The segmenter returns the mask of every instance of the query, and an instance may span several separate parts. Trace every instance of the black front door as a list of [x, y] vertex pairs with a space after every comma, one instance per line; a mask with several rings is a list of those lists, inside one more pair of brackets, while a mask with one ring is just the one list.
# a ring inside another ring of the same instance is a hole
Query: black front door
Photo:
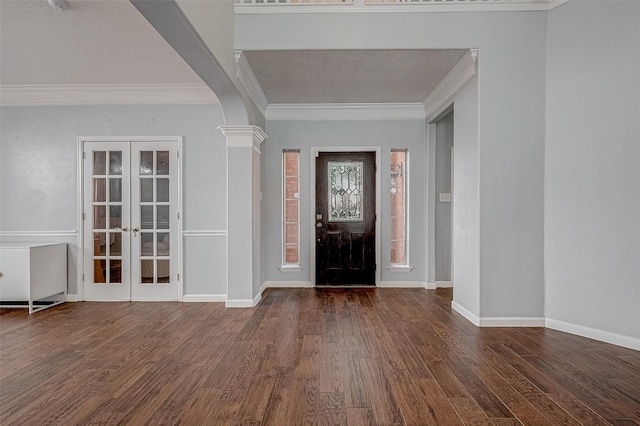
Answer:
[[342, 152], [338, 153], [320, 153], [316, 159], [316, 285], [375, 285], [375, 193], [375, 152]]

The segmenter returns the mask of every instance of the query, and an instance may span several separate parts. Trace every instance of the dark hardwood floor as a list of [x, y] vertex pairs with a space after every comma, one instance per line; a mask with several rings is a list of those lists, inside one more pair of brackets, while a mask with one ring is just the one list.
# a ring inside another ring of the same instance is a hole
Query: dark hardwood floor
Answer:
[[640, 425], [640, 352], [622, 348], [547, 329], [535, 328], [476, 328], [450, 309], [451, 290], [389, 289], [268, 289], [259, 307], [248, 309], [226, 309], [222, 303], [195, 304], [165, 303], [69, 303], [29, 316], [23, 311], [0, 311], [0, 425], [102, 425], [117, 424], [146, 425], [434, 425]]

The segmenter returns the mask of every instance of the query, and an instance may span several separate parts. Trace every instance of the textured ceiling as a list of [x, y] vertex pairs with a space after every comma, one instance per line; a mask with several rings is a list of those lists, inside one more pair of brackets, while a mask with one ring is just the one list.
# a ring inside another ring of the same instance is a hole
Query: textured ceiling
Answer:
[[[0, 0], [0, 85], [61, 84], [157, 84], [202, 83], [197, 75], [127, 0], [68, 0], [66, 10], [55, 10], [44, 0]], [[245, 51], [246, 56], [264, 91], [269, 103], [351, 103], [422, 102], [466, 52], [465, 50], [318, 50], [314, 51]]]
[[182, 59], [128, 1], [117, 0], [83, 1], [67, 1], [68, 7], [64, 10], [55, 10], [44, 0], [22, 0], [16, 1], [0, 0], [0, 85], [48, 84], [143, 84], [166, 83], [201, 83], [200, 79]]
[[267, 98], [270, 103], [387, 103], [422, 102], [465, 54], [468, 50], [318, 50], [316, 51], [245, 51], [244, 53]]

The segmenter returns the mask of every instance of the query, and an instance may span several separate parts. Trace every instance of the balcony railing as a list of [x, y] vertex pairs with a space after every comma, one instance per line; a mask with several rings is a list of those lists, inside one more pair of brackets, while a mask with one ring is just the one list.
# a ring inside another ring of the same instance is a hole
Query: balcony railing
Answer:
[[245, 6], [267, 6], [290, 5], [327, 5], [334, 6], [339, 5], [360, 7], [371, 6], [414, 5], [480, 5], [487, 4], [511, 6], [537, 9], [556, 6], [569, 0], [235, 0], [236, 5]]
[[536, 3], [540, 4], [551, 3], [558, 0], [234, 0], [237, 5], [310, 5], [314, 4], [327, 5], [374, 5], [397, 4], [481, 4], [488, 3], [511, 4], [529, 4]]

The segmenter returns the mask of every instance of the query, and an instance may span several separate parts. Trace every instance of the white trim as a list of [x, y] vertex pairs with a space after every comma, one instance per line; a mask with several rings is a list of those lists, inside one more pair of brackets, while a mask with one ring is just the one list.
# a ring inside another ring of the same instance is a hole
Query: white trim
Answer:
[[427, 283], [423, 281], [381, 281], [377, 287], [384, 288], [420, 288], [427, 289]]
[[68, 230], [70, 231], [4, 231], [0, 232], [0, 238], [12, 238], [16, 237], [39, 238], [71, 237], [75, 237], [78, 235], [78, 231], [74, 231]]
[[[78, 255], [77, 282], [78, 301], [84, 300], [84, 280], [82, 279], [84, 272], [84, 221], [82, 217], [84, 206], [84, 142], [172, 142], [177, 144], [178, 160], [177, 165], [178, 169], [177, 173], [178, 201], [177, 211], [179, 215], [177, 234], [184, 236], [183, 225], [183, 183], [182, 172], [183, 174], [182, 136], [77, 136], [77, 153], [76, 158], [78, 159], [77, 192], [77, 223], [78, 227], [77, 238]], [[184, 282], [183, 259], [183, 245], [182, 238], [179, 238], [178, 245], [178, 273], [179, 279], [177, 283], [177, 298], [171, 300], [183, 301]], [[130, 298], [131, 302], [135, 299]]]
[[289, 273], [290, 272], [299, 272], [303, 270], [304, 269], [302, 266], [298, 265], [292, 265], [294, 264], [290, 265], [283, 265], [278, 268], [280, 271], [281, 272]]
[[182, 301], [186, 303], [199, 302], [224, 302], [228, 299], [226, 294], [186, 294], [182, 296]]
[[435, 282], [427, 282], [425, 288], [428, 289], [435, 290], [437, 288]]
[[451, 2], [412, 4], [401, 3], [397, 4], [371, 4], [362, 6], [356, 3], [336, 4], [325, 5], [316, 3], [276, 4], [255, 5], [251, 4], [235, 4], [234, 10], [236, 14], [296, 14], [319, 13], [410, 13], [423, 12], [427, 13], [448, 12], [493, 12], [516, 11], [546, 11], [551, 10], [569, 1], [570, 0], [554, 0], [550, 1], [540, 0], [522, 0], [518, 1], [504, 0], [500, 3], [465, 3], [451, 4]]
[[453, 285], [452, 281], [436, 281], [435, 284], [436, 288], [452, 288], [453, 286]]
[[451, 304], [452, 309], [457, 312], [469, 321], [476, 326], [480, 326], [480, 318], [479, 318], [474, 314], [472, 312], [465, 308], [461, 305], [454, 301], [452, 301]]
[[[343, 146], [339, 147], [311, 147], [310, 151], [311, 155], [310, 180], [311, 193], [309, 199], [310, 212], [316, 212], [316, 154], [322, 152], [326, 152], [330, 153], [335, 152], [375, 152], [376, 168], [375, 174], [376, 188], [376, 205], [375, 212], [377, 218], [381, 218], [381, 163], [381, 154], [382, 148], [379, 146]], [[311, 230], [309, 235], [311, 236], [310, 242], [311, 248], [311, 283], [315, 286], [316, 268], [316, 241], [315, 237], [316, 233], [316, 224], [315, 220], [311, 220], [309, 225]], [[376, 265], [381, 265], [381, 220], [375, 220], [375, 257]], [[379, 287], [381, 280], [381, 267], [377, 267], [375, 271], [375, 285]]]
[[425, 119], [424, 103], [322, 103], [320, 104], [271, 104], [266, 108], [265, 119], [273, 121], [322, 121], [329, 120], [342, 121], [365, 120], [398, 119]]
[[545, 317], [481, 317], [480, 320], [479, 327], [545, 327]]
[[260, 145], [267, 137], [266, 133], [258, 126], [248, 125], [225, 125], [217, 127], [220, 132], [221, 131], [226, 138], [226, 148], [238, 148], [249, 147], [260, 153]]
[[441, 111], [439, 111], [448, 99], [456, 93], [476, 72], [476, 66], [478, 49], [470, 49], [437, 86], [427, 97], [423, 103], [428, 123], [436, 118]]
[[78, 294], [66, 294], [66, 302], [79, 302], [80, 300], [78, 296]]
[[227, 237], [227, 230], [190, 230], [188, 231], [183, 231], [182, 234], [183, 237]]
[[409, 266], [411, 265], [391, 265], [386, 268], [391, 272], [399, 272], [404, 273], [411, 272], [411, 271], [416, 268]]
[[251, 299], [227, 299], [224, 305], [228, 308], [249, 308], [257, 306], [261, 300], [262, 296], [262, 291], [260, 291], [253, 300]]
[[236, 74], [239, 80], [246, 90], [249, 96], [261, 112], [264, 115], [268, 106], [268, 101], [260, 84], [242, 50], [235, 51], [236, 63]]
[[263, 285], [264, 288], [312, 288], [315, 286], [309, 281], [266, 281]]
[[603, 330], [570, 323], [549, 318], [545, 318], [545, 326], [548, 328], [600, 341], [628, 348], [640, 351], [640, 339], [630, 336], [623, 335]]
[[121, 84], [53, 85], [0, 85], [0, 101], [2, 106], [30, 106], [65, 105], [162, 104], [219, 104], [218, 98], [205, 83], [195, 84]]
[[[178, 178], [177, 186], [178, 194], [177, 198], [178, 204], [177, 209], [178, 221], [178, 235], [183, 235], [184, 231], [183, 222], [184, 224], [183, 202], [184, 194], [183, 185], [184, 157], [182, 148], [183, 142], [182, 137], [176, 137], [177, 147], [177, 169], [177, 180]], [[178, 301], [182, 303], [184, 294], [184, 253], [183, 238], [179, 238], [178, 245], [178, 271], [179, 273], [177, 277], [178, 285]]]
[[76, 150], [77, 167], [76, 196], [76, 210], [77, 236], [76, 240], [77, 252], [76, 283], [76, 289], [78, 301], [84, 301], [84, 245], [84, 221], [82, 215], [84, 208], [84, 173], [83, 150], [83, 139], [77, 137]]

